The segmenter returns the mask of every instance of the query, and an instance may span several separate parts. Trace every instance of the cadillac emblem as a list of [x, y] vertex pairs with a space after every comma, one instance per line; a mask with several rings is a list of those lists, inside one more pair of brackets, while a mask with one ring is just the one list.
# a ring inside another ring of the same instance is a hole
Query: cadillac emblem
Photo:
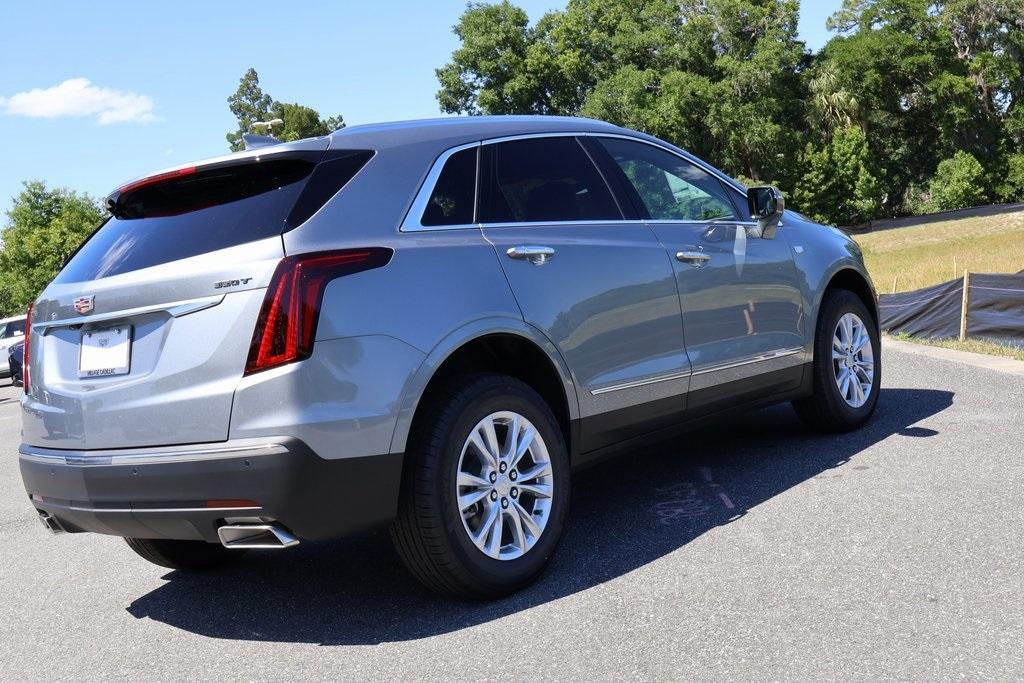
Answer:
[[87, 314], [93, 311], [94, 307], [94, 295], [89, 295], [80, 297], [74, 300], [74, 307], [77, 313], [82, 314]]

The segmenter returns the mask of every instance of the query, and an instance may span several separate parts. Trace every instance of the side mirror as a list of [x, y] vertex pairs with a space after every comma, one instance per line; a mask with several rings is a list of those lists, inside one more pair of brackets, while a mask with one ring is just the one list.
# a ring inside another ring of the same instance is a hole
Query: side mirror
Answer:
[[748, 188], [747, 195], [748, 208], [752, 220], [757, 220], [760, 237], [767, 239], [773, 239], [783, 215], [785, 204], [783, 194], [777, 188], [769, 186]]

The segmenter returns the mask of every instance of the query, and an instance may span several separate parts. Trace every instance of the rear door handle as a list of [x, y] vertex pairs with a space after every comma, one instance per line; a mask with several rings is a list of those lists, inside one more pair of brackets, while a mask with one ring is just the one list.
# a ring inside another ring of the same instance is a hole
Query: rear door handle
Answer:
[[700, 267], [706, 264], [706, 262], [710, 260], [711, 256], [700, 251], [678, 251], [676, 254], [676, 259], [682, 262], [688, 263], [695, 267]]
[[506, 253], [509, 258], [520, 260], [527, 260], [536, 265], [543, 265], [552, 259], [556, 253], [554, 249], [546, 246], [528, 245], [519, 245], [508, 249]]

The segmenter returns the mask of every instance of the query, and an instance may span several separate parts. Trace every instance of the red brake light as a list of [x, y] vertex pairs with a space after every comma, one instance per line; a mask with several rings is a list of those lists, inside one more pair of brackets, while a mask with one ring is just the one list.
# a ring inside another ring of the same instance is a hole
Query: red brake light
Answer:
[[118, 188], [116, 192], [123, 195], [133, 191], [169, 180], [195, 174], [197, 168], [193, 166], [179, 169], [146, 177], [129, 183]]
[[34, 304], [30, 303], [27, 308], [25, 326], [22, 371], [23, 388], [25, 393], [29, 393], [30, 385], [30, 371], [29, 367], [32, 317], [33, 309]]
[[256, 324], [245, 371], [246, 375], [307, 358], [311, 355], [324, 290], [329, 282], [339, 277], [383, 266], [390, 261], [393, 251], [387, 248], [367, 248], [305, 254], [283, 258], [276, 269], [269, 286]]

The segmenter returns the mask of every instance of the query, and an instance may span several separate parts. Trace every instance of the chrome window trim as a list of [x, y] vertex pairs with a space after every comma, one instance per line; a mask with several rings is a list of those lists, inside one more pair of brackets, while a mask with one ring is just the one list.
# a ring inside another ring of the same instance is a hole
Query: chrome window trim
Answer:
[[[405, 215], [400, 228], [400, 232], [410, 232], [480, 228], [478, 223], [434, 226], [424, 226], [421, 222], [431, 196], [442, 171], [449, 158], [460, 151], [481, 147], [481, 142], [477, 141], [450, 148], [441, 153], [437, 158], [421, 184], [417, 194]], [[474, 181], [474, 218], [476, 215], [476, 204], [479, 193], [479, 154], [477, 160], [477, 172]]]
[[[595, 221], [568, 221], [477, 223], [440, 226], [425, 226], [421, 224], [421, 219], [444, 165], [453, 154], [466, 149], [512, 141], [543, 138], [578, 137], [602, 137], [622, 139], [654, 147], [698, 167], [742, 194], [746, 191], [731, 178], [698, 158], [682, 154], [662, 144], [628, 134], [592, 131], [562, 131], [558, 132], [518, 134], [485, 139], [452, 147], [441, 153], [434, 162], [419, 188], [399, 227], [400, 232], [425, 232], [443, 230], [478, 229], [488, 228], [608, 224], [706, 224], [708, 221], [684, 221], [628, 219], [610, 219]], [[478, 168], [475, 182], [474, 217], [477, 209], [475, 204], [478, 200], [480, 172], [478, 155]], [[757, 222], [720, 220], [720, 222], [754, 227]]]
[[676, 372], [641, 380], [637, 380], [590, 390], [591, 394], [595, 396], [607, 393], [628, 389], [641, 387], [672, 380], [683, 379], [715, 372], [796, 355], [803, 352], [803, 347], [791, 347], [768, 352], [735, 361], [714, 365], [694, 371]]

